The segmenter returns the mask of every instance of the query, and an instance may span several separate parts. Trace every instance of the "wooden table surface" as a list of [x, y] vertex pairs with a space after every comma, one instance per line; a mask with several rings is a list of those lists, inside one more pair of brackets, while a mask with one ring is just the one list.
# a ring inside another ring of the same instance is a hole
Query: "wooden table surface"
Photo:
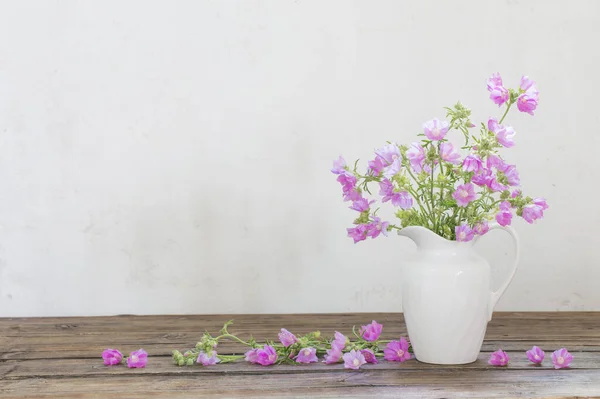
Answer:
[[[257, 340], [266, 338], [276, 340], [279, 329], [284, 327], [300, 335], [317, 329], [330, 337], [336, 329], [349, 336], [353, 325], [361, 326], [374, 319], [384, 324], [383, 339], [396, 339], [407, 334], [402, 315], [386, 313], [375, 314], [150, 316], [81, 317], [71, 318], [0, 318], [0, 398], [134, 398], [139, 399], [217, 397], [306, 397], [351, 398], [374, 397], [431, 398], [467, 397], [542, 397], [551, 398], [600, 397], [600, 313], [581, 312], [519, 313], [495, 313], [489, 325], [481, 354], [475, 363], [461, 366], [443, 366], [424, 364], [413, 360], [403, 363], [381, 361], [378, 365], [366, 365], [359, 371], [345, 370], [341, 364], [282, 365], [267, 367], [240, 362], [206, 367], [199, 366], [177, 367], [172, 363], [171, 354], [172, 349], [184, 350], [193, 347], [205, 329], [216, 335], [227, 319], [235, 319], [229, 331], [247, 338], [251, 332]], [[120, 349], [124, 354], [142, 347], [150, 354], [146, 369], [129, 369], [123, 366], [105, 367], [100, 356], [107, 347]], [[555, 370], [551, 367], [550, 352], [564, 346], [574, 354], [574, 360], [570, 369]], [[487, 364], [490, 352], [500, 348], [508, 352], [511, 360], [509, 368], [495, 368]], [[536, 344], [548, 353], [542, 368], [529, 364], [524, 352]], [[219, 354], [240, 353], [244, 348], [235, 344], [221, 344]]]

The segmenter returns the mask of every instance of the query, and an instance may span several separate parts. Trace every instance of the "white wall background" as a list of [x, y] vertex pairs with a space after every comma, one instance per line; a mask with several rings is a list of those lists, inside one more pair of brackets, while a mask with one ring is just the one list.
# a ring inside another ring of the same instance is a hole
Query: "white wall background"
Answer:
[[[522, 73], [535, 78], [541, 92], [541, 104], [535, 118], [516, 112], [507, 121], [517, 129], [517, 146], [504, 155], [519, 166], [525, 193], [546, 197], [551, 207], [538, 225], [516, 224], [524, 248], [519, 272], [500, 303], [499, 310], [600, 310], [600, 273], [598, 189], [600, 115], [598, 97], [600, 82], [600, 2], [594, 1], [306, 1], [13, 1], [0, 4], [0, 316], [192, 313], [399, 311], [401, 307], [399, 285], [401, 260], [415, 248], [405, 239], [396, 236], [355, 244], [344, 234], [354, 215], [341, 200], [340, 187], [328, 170], [337, 155], [366, 160], [387, 140], [410, 143], [424, 121], [443, 114], [442, 107], [460, 100], [471, 107], [478, 122], [500, 111], [488, 99], [484, 79], [499, 70], [509, 85], [516, 86]], [[499, 233], [485, 239], [492, 263], [501, 269], [510, 242]]]

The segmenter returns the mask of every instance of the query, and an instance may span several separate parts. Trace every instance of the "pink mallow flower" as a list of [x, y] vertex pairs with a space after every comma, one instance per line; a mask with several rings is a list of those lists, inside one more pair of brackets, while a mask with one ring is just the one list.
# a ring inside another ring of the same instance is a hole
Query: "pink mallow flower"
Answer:
[[507, 179], [509, 185], [512, 186], [519, 186], [520, 184], [520, 177], [516, 168], [516, 165], [505, 164], [500, 170], [501, 170]]
[[279, 334], [278, 333], [278, 337], [280, 341], [284, 347], [287, 347], [297, 342], [297, 339], [295, 335], [286, 329], [285, 328], [281, 328], [281, 330]]
[[537, 346], [533, 346], [530, 350], [526, 351], [527, 358], [533, 363], [538, 364], [542, 363], [542, 360], [543, 362], [546, 353]]
[[343, 173], [345, 171], [346, 163], [346, 162], [342, 156], [339, 156], [339, 158], [333, 162], [333, 167], [331, 170], [332, 173], [337, 174]]
[[462, 166], [463, 171], [468, 172], [472, 172], [476, 173], [476, 174], [480, 172], [482, 168], [482, 162], [479, 156], [473, 154], [469, 154], [463, 161]]
[[347, 228], [347, 235], [354, 240], [354, 244], [355, 243], [365, 240], [367, 236], [368, 230], [368, 225], [362, 224], [360, 224], [355, 227], [351, 228]]
[[555, 351], [552, 355], [552, 363], [554, 364], [554, 368], [557, 369], [565, 368], [569, 367], [574, 357], [564, 348]]
[[396, 144], [392, 143], [387, 145], [376, 151], [376, 155], [384, 161], [385, 168], [383, 170], [383, 176], [389, 179], [390, 178], [399, 172], [401, 165], [401, 155], [400, 150]]
[[362, 326], [360, 330], [360, 334], [359, 335], [367, 341], [371, 342], [376, 341], [379, 337], [382, 331], [383, 325], [378, 323], [374, 319], [370, 324]]
[[139, 350], [131, 352], [129, 357], [127, 359], [127, 364], [128, 368], [144, 368], [146, 365], [148, 360], [148, 356], [147, 352], [142, 349], [139, 349]]
[[499, 349], [495, 352], [491, 353], [490, 358], [488, 362], [490, 365], [497, 366], [507, 366], [509, 362], [509, 357], [507, 353]]
[[252, 349], [244, 353], [246, 361], [254, 364], [258, 363], [258, 350], [260, 349]]
[[409, 160], [413, 169], [417, 170], [421, 170], [423, 166], [423, 162], [425, 158], [425, 152], [423, 147], [418, 143], [412, 143], [410, 148], [406, 152], [406, 156]]
[[273, 364], [277, 361], [278, 357], [276, 351], [272, 346], [268, 345], [264, 345], [262, 349], [258, 349], [256, 353], [256, 363], [260, 364], [264, 366], [268, 366]]
[[364, 349], [360, 350], [361, 353], [364, 357], [366, 362], [369, 363], [378, 364], [378, 361], [374, 353], [371, 349]]
[[384, 350], [384, 359], [388, 361], [393, 361], [404, 362], [411, 359], [411, 355], [409, 351], [409, 344], [407, 340], [402, 336], [399, 341], [393, 341], [389, 342]]
[[356, 189], [356, 185], [357, 181], [356, 177], [351, 173], [345, 170], [339, 174], [337, 180], [342, 186], [342, 189], [344, 197], [344, 201], [353, 200], [353, 201], [361, 197]]
[[368, 162], [368, 173], [376, 176], [379, 176], [385, 167], [384, 161], [378, 156], [375, 159]]
[[337, 331], [335, 331], [334, 339], [331, 343], [332, 348], [338, 348], [340, 351], [343, 350], [346, 345], [347, 341], [347, 337], [345, 336], [341, 333]]
[[506, 88], [502, 86], [502, 79], [499, 73], [494, 73], [487, 81], [487, 88], [490, 93], [490, 98], [493, 102], [499, 106], [503, 105], [509, 98], [510, 94]]
[[500, 205], [499, 207], [499, 211], [496, 216], [496, 221], [502, 226], [507, 226], [511, 224], [512, 216], [512, 214], [510, 204], [508, 201], [503, 201]]
[[543, 218], [544, 210], [549, 209], [545, 199], [541, 198], [534, 198], [532, 204], [526, 205], [523, 209], [522, 216], [528, 223], [532, 224], [535, 220]]
[[360, 198], [352, 202], [352, 207], [348, 207], [351, 209], [360, 212], [368, 211], [370, 209], [370, 205], [376, 201], [373, 200], [369, 202], [366, 198]]
[[324, 359], [324, 363], [329, 364], [338, 363], [339, 361], [342, 357], [342, 349], [338, 347], [332, 345], [332, 348], [327, 350]]
[[519, 96], [517, 100], [517, 107], [521, 112], [525, 112], [531, 115], [535, 115], [533, 111], [535, 111], [539, 103], [539, 94], [536, 88], [532, 87], [524, 93]]
[[460, 163], [460, 154], [457, 152], [452, 144], [448, 142], [445, 142], [440, 144], [440, 157], [445, 161], [451, 163], [456, 164]]
[[383, 196], [382, 201], [383, 202], [391, 201], [393, 206], [398, 206], [404, 209], [408, 209], [412, 207], [413, 203], [413, 199], [411, 195], [407, 192], [403, 191], [397, 192], [394, 191], [394, 187], [392, 182], [387, 179], [383, 179], [380, 183], [380, 189], [379, 194]]
[[423, 124], [423, 128], [425, 136], [429, 139], [433, 141], [438, 141], [444, 138], [449, 129], [449, 123], [446, 121], [441, 121], [436, 118]]
[[514, 137], [516, 133], [511, 126], [506, 126], [498, 124], [497, 118], [490, 118], [488, 121], [488, 129], [493, 133], [494, 133], [499, 143], [503, 146], [508, 148], [515, 146]]
[[203, 366], [214, 365], [220, 362], [220, 359], [217, 358], [217, 352], [213, 350], [214, 351], [210, 351], [210, 355], [204, 352], [205, 351], [200, 351], [197, 358], [197, 363], [199, 363], [203, 365]]
[[102, 356], [104, 363], [104, 365], [109, 366], [117, 365], [121, 363], [123, 356], [121, 352], [115, 349], [107, 349], [102, 352]]
[[474, 227], [473, 230], [475, 234], [482, 235], [486, 234], [489, 230], [489, 226], [487, 222], [485, 221], [477, 223]]
[[525, 76], [522, 76], [520, 84], [520, 90], [524, 92], [528, 90], [533, 86], [535, 85], [535, 82], [529, 78], [530, 77], [523, 75]]
[[471, 241], [474, 237], [474, 231], [470, 228], [468, 224], [463, 223], [455, 228], [456, 241], [462, 242], [466, 242]]
[[294, 359], [295, 359], [297, 363], [309, 363], [318, 362], [318, 359], [316, 353], [316, 349], [312, 347], [308, 347], [306, 348], [302, 348], [298, 354]]
[[456, 200], [458, 207], [466, 207], [471, 201], [475, 200], [477, 195], [474, 190], [474, 186], [470, 183], [466, 183], [468, 184], [459, 185], [451, 196]]
[[362, 353], [353, 349], [349, 352], [343, 355], [344, 365], [345, 368], [353, 369], [355, 370], [359, 368], [366, 363], [366, 359]]
[[367, 225], [367, 235], [373, 238], [377, 238], [381, 234], [388, 236], [388, 230], [389, 222], [383, 221], [378, 217], [373, 217], [373, 221]]

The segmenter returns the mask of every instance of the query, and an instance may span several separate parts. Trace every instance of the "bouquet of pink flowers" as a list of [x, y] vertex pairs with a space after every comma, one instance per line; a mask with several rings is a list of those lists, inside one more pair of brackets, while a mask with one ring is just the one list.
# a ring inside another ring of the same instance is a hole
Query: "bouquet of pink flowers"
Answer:
[[[515, 146], [515, 129], [503, 123], [510, 109], [516, 103], [518, 110], [532, 115], [538, 104], [539, 94], [534, 81], [523, 75], [518, 89], [505, 88], [499, 74], [495, 73], [487, 81], [487, 88], [493, 102], [506, 108], [500, 119], [491, 118], [480, 126], [478, 133], [474, 133], [476, 126], [470, 119], [471, 111], [459, 103], [450, 108], [445, 108], [447, 120], [434, 119], [424, 123], [420, 141], [407, 146], [391, 142], [375, 151], [375, 158], [368, 162], [368, 167], [364, 175], [357, 171], [358, 160], [350, 168], [342, 157], [336, 160], [332, 169], [342, 187], [344, 201], [351, 201], [350, 209], [360, 212], [352, 228], [347, 228], [348, 236], [357, 242], [409, 226], [422, 226], [449, 240], [470, 241], [476, 234], [483, 235], [489, 230], [488, 222], [495, 219], [503, 227], [511, 224], [513, 213], [531, 223], [541, 218], [548, 207], [545, 199], [525, 196], [519, 188], [520, 180], [516, 166], [509, 164], [500, 156], [499, 150]], [[365, 198], [365, 193], [371, 194], [369, 183], [377, 183], [381, 203], [390, 202], [397, 210], [394, 215], [400, 220], [398, 225], [380, 219], [374, 206], [377, 200]], [[464, 145], [458, 149], [446, 138], [452, 130], [460, 132], [464, 137]]]

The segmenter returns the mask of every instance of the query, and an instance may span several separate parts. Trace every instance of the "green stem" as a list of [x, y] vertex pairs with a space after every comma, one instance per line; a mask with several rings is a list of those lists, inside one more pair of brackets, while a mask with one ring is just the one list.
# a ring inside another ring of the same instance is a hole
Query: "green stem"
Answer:
[[512, 105], [512, 103], [509, 103], [502, 117], [498, 123], [498, 124], [502, 124], [502, 123], [510, 109]]
[[230, 338], [234, 340], [247, 346], [252, 346], [252, 345], [231, 334], [223, 334], [223, 335], [216, 337], [215, 340], [219, 340], [222, 338]]

